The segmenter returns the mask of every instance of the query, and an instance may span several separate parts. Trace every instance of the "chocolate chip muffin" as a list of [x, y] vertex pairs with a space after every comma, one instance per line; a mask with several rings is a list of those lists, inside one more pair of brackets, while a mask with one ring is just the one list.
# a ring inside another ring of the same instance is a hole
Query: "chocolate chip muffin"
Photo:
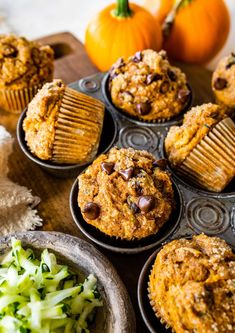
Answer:
[[1, 108], [7, 111], [18, 112], [24, 109], [40, 87], [46, 82], [52, 80], [53, 74], [53, 68], [54, 52], [50, 46], [42, 46], [35, 42], [28, 41], [26, 38], [12, 35], [0, 35], [0, 108]]
[[235, 54], [232, 53], [228, 56], [223, 58], [219, 63], [216, 69], [213, 74], [212, 79], [212, 88], [218, 103], [226, 107], [228, 115], [234, 116], [235, 104]]
[[87, 170], [78, 177], [79, 185], [78, 203], [85, 221], [94, 226], [107, 235], [127, 240], [140, 239], [157, 233], [162, 226], [167, 222], [174, 207], [174, 195], [170, 178], [166, 171], [162, 170], [165, 166], [163, 160], [156, 161], [152, 155], [145, 151], [138, 151], [131, 148], [125, 149], [119, 149], [115, 147], [106, 154], [100, 155]]
[[179, 333], [197, 332], [198, 333], [222, 333], [235, 332], [235, 256], [229, 246], [222, 239], [215, 237], [211, 237], [201, 234], [190, 240], [184, 239], [175, 240], [165, 245], [162, 250], [158, 253], [150, 275], [149, 284], [149, 298], [154, 311], [174, 332]]
[[29, 104], [23, 124], [23, 128], [25, 132], [25, 139], [30, 150], [34, 155], [43, 160], [49, 160], [59, 164], [84, 164], [90, 162], [96, 155], [98, 148], [103, 125], [104, 111], [104, 104], [98, 100], [76, 91], [66, 86], [62, 80], [55, 80], [50, 83], [46, 83]]
[[172, 126], [167, 135], [165, 141], [165, 147], [166, 153], [171, 164], [180, 174], [189, 179], [193, 183], [203, 188], [211, 191], [220, 192], [225, 188], [235, 175], [235, 162], [234, 158], [235, 146], [235, 124], [226, 114], [224, 108], [216, 104], [208, 103], [193, 108], [185, 114], [182, 126]]
[[189, 88], [185, 74], [179, 68], [171, 66], [167, 58], [165, 51], [156, 52], [152, 50], [144, 50], [125, 60], [121, 58], [114, 64], [110, 71], [110, 76], [109, 87], [112, 101], [116, 107], [129, 115], [144, 121], [155, 122], [162, 122], [180, 114], [187, 106], [191, 99], [191, 92]]

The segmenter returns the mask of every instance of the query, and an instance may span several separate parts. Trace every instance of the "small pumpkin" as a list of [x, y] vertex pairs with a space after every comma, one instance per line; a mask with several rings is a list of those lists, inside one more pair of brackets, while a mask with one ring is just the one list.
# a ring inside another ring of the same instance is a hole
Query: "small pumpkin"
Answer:
[[105, 8], [97, 15], [93, 19], [88, 25], [85, 36], [85, 46], [88, 54], [93, 63], [97, 66], [99, 70], [104, 71], [108, 70], [119, 57], [128, 57], [132, 55], [137, 51], [150, 48], [158, 51], [161, 47], [162, 41], [162, 36], [160, 24], [156, 23], [154, 17], [145, 9], [135, 4], [129, 4], [128, 0], [117, 0], [117, 4], [112, 4]]
[[[174, 59], [190, 63], [197, 63], [202, 64], [207, 62], [213, 58], [223, 46], [227, 38], [230, 27], [230, 19], [228, 10], [223, 0], [145, 0], [145, 6], [154, 13], [158, 25], [159, 21], [162, 25], [164, 38], [163, 47], [167, 51], [169, 56]], [[153, 5], [155, 2], [155, 8]], [[169, 7], [171, 8], [169, 12]]]

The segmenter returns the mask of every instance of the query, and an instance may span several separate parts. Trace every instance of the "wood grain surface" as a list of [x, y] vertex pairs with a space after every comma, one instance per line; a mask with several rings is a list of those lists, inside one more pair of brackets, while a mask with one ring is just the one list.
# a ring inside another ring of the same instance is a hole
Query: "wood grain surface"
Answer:
[[[83, 238], [85, 238], [76, 226], [71, 217], [69, 206], [69, 194], [74, 179], [59, 179], [52, 176], [43, 171], [24, 156], [15, 139], [14, 150], [10, 158], [9, 169], [9, 176], [13, 181], [32, 189], [33, 194], [39, 196], [42, 200], [38, 207], [39, 215], [44, 219], [44, 224], [41, 230], [52, 231], [59, 231]], [[83, 77], [96, 73], [97, 69], [91, 64], [86, 54], [83, 46], [74, 36], [69, 33], [62, 33], [39, 39], [44, 44], [48, 44], [52, 45], [56, 54], [55, 69], [55, 77], [63, 79], [67, 83], [75, 81]], [[99, 248], [99, 250], [105, 254], [116, 268], [126, 287], [129, 293], [136, 313], [137, 325], [137, 333], [143, 333], [148, 332], [141, 318], [138, 308], [136, 292], [139, 274], [145, 262], [153, 250], [137, 255], [126, 255], [116, 254]], [[213, 100], [212, 93], [210, 87], [211, 73], [203, 68], [186, 65], [182, 66], [180, 65], [187, 74], [194, 93], [194, 104], [197, 104]], [[18, 116], [6, 113], [0, 111], [0, 124], [4, 125], [12, 134], [15, 138], [15, 130]]]

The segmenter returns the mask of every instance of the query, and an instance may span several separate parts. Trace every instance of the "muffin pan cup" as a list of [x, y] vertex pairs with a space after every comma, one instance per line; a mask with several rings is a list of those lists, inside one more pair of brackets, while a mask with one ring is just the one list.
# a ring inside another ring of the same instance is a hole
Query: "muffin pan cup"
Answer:
[[[48, 173], [56, 177], [61, 178], [73, 178], [77, 176], [79, 172], [80, 172], [90, 163], [80, 164], [57, 164], [52, 161], [45, 161], [40, 159], [31, 153], [29, 149], [25, 140], [25, 134], [23, 128], [23, 122], [25, 118], [27, 109], [25, 109], [20, 116], [18, 121], [17, 128], [17, 139], [20, 147], [22, 151], [31, 161], [39, 166]], [[105, 110], [104, 120], [102, 132], [97, 155], [98, 154], [105, 152], [111, 147], [116, 137], [117, 133], [117, 127], [116, 120], [109, 110]]]
[[189, 89], [191, 93], [189, 98], [182, 111], [177, 115], [176, 116], [165, 119], [157, 119], [154, 121], [143, 121], [139, 119], [136, 117], [129, 115], [122, 110], [116, 107], [113, 103], [111, 99], [110, 93], [108, 88], [109, 84], [109, 73], [105, 73], [102, 82], [102, 94], [105, 102], [114, 113], [118, 112], [119, 115], [121, 115], [128, 120], [130, 119], [134, 120], [137, 124], [142, 125], [143, 123], [146, 127], [146, 125], [150, 125], [156, 126], [156, 124], [160, 125], [161, 124], [166, 126], [169, 122], [170, 125], [172, 121], [176, 121], [181, 119], [183, 114], [188, 110], [190, 109], [192, 103], [193, 97], [193, 93], [191, 88], [189, 84], [187, 84], [188, 88]]
[[[162, 320], [158, 314], [156, 314], [150, 303], [149, 294], [149, 279], [156, 257], [158, 253], [159, 253], [163, 246], [159, 246], [149, 257], [146, 262], [142, 269], [138, 280], [137, 295], [138, 303], [141, 315], [144, 322], [148, 329], [152, 333], [174, 333], [171, 328], [169, 328], [167, 324]], [[181, 236], [190, 240], [192, 237]], [[235, 247], [228, 243], [232, 248], [235, 251]], [[179, 234], [177, 239], [182, 238]]]
[[73, 185], [71, 190], [70, 197], [70, 207], [71, 213], [75, 222], [83, 234], [96, 244], [111, 251], [128, 254], [134, 254], [142, 252], [153, 248], [157, 246], [169, 238], [171, 234], [173, 234], [179, 225], [179, 221], [181, 220], [182, 212], [182, 206], [183, 204], [181, 192], [177, 186], [173, 181], [173, 188], [175, 196], [176, 208], [172, 212], [168, 221], [161, 227], [156, 235], [151, 235], [140, 240], [137, 239], [133, 240], [125, 240], [118, 238], [112, 237], [105, 234], [100, 231], [93, 226], [87, 223], [83, 218], [80, 208], [78, 207], [77, 200], [79, 188], [78, 184], [78, 180], [76, 180]]

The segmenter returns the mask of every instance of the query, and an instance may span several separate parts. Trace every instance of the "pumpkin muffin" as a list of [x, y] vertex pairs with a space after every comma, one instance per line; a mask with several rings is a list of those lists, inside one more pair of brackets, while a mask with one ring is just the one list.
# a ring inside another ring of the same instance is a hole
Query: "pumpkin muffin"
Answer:
[[110, 71], [110, 76], [109, 87], [112, 100], [115, 106], [129, 115], [144, 121], [155, 122], [160, 122], [168, 120], [182, 112], [187, 107], [191, 100], [191, 92], [189, 88], [185, 74], [179, 68], [171, 66], [167, 58], [165, 51], [156, 52], [152, 50], [145, 50], [138, 52], [133, 56], [124, 61], [122, 57], [114, 64]]
[[171, 164], [179, 173], [188, 178], [195, 184], [203, 188], [211, 191], [220, 192], [225, 188], [235, 175], [235, 162], [234, 158], [235, 150], [235, 124], [226, 114], [224, 108], [215, 104], [208, 103], [193, 108], [185, 114], [182, 126], [172, 126], [167, 135], [165, 141], [165, 147], [166, 153]]
[[223, 58], [219, 63], [216, 69], [213, 74], [212, 79], [212, 88], [216, 98], [217, 102], [225, 107], [226, 107], [228, 115], [234, 115], [235, 105], [235, 54], [232, 53], [228, 56]]
[[78, 177], [79, 184], [78, 203], [85, 221], [94, 226], [107, 235], [127, 240], [140, 239], [156, 233], [168, 220], [174, 207], [174, 195], [170, 178], [168, 174], [163, 169], [165, 166], [162, 160], [156, 161], [153, 155], [145, 151], [138, 151], [131, 148], [125, 149], [119, 149], [115, 147], [106, 154], [100, 155], [87, 170]]
[[149, 296], [151, 305], [157, 317], [160, 317], [167, 326], [170, 326], [175, 333], [186, 333], [190, 332], [205, 333], [222, 333], [235, 332], [235, 256], [229, 246], [222, 239], [215, 237], [211, 237], [201, 234], [190, 240], [184, 239], [175, 240], [163, 246], [162, 250], [158, 253], [149, 278]]
[[7, 111], [18, 112], [22, 111], [27, 105], [36, 93], [39, 88], [46, 82], [52, 80], [53, 74], [53, 67], [54, 53], [50, 46], [42, 46], [35, 42], [29, 41], [23, 37], [19, 37], [12, 35], [0, 35], [0, 108], [1, 108]]
[[50, 83], [46, 83], [29, 104], [23, 124], [23, 128], [25, 132], [25, 139], [31, 152], [40, 159], [52, 161], [58, 164], [73, 164], [78, 163], [82, 164], [90, 162], [96, 155], [98, 148], [103, 125], [104, 111], [104, 107], [103, 103], [84, 94], [78, 92], [66, 86], [62, 80], [55, 80]]

